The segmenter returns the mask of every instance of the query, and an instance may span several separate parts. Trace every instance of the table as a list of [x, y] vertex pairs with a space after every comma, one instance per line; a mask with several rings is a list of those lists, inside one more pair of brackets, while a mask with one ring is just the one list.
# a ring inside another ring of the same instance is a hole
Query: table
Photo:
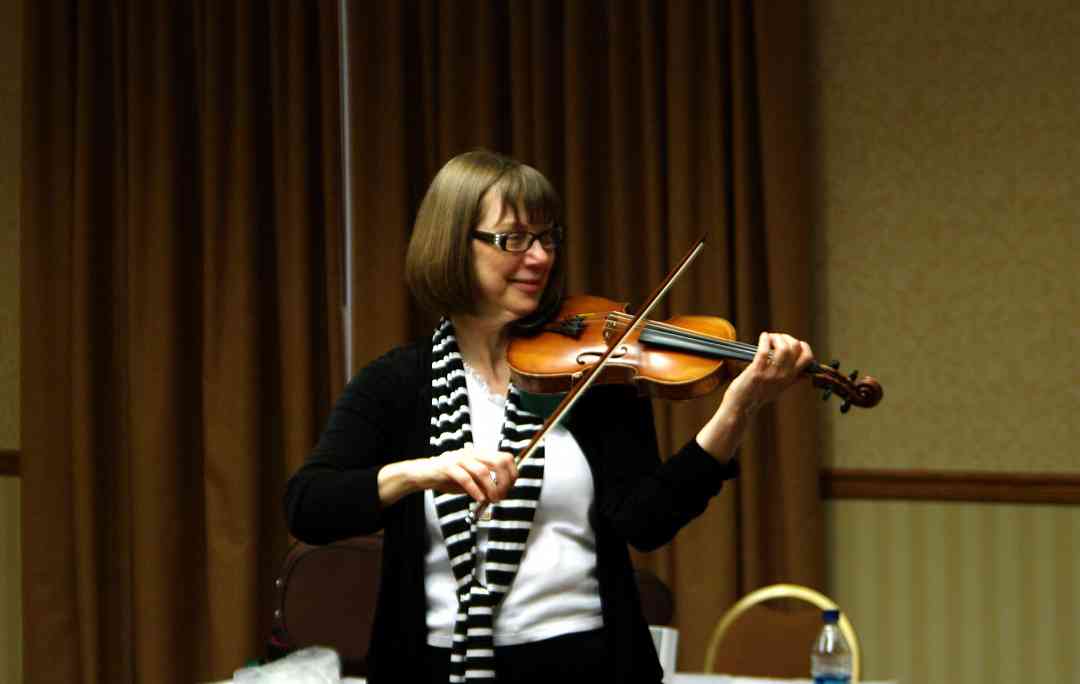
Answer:
[[[812, 684], [811, 679], [788, 679], [745, 677], [721, 674], [683, 673], [676, 672], [671, 684]], [[366, 684], [366, 680], [362, 678], [355, 678], [347, 677], [342, 679], [342, 684]], [[883, 681], [871, 681], [863, 680], [860, 684], [899, 684], [893, 680]]]
[[[671, 684], [812, 684], [811, 679], [766, 678], [739, 676], [720, 674], [686, 673], [675, 672]], [[860, 684], [898, 684], [894, 680], [878, 681], [861, 680]]]

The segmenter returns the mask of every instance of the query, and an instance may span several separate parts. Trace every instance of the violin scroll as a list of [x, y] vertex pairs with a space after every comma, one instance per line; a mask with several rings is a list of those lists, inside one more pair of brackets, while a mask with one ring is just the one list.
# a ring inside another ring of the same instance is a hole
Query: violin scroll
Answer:
[[841, 413], [847, 413], [852, 405], [862, 408], [870, 408], [876, 406], [883, 397], [883, 389], [877, 380], [869, 376], [859, 377], [857, 370], [846, 376], [839, 371], [840, 362], [835, 360], [826, 366], [814, 364], [806, 371], [811, 375], [813, 386], [824, 389], [823, 400], [827, 400], [834, 394], [844, 400], [840, 407]]

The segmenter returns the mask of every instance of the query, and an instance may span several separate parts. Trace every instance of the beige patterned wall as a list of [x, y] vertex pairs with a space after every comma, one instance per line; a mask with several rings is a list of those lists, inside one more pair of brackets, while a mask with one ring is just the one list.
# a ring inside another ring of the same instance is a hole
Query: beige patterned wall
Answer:
[[831, 464], [838, 467], [975, 469], [1080, 473], [1080, 304], [1080, 39], [1080, 4], [1064, 0], [966, 0], [962, 2], [818, 0], [812, 3], [815, 47], [817, 171], [816, 256], [817, 272], [815, 347], [882, 379], [886, 400], [871, 412], [841, 417], [829, 411], [824, 438]]
[[18, 542], [20, 521], [18, 479], [0, 476], [0, 682], [16, 684], [22, 681], [21, 570], [20, 546]]
[[[19, 447], [19, 248], [18, 197], [20, 160], [21, 53], [21, 1], [0, 3], [0, 449], [15, 449]], [[21, 656], [21, 585], [19, 486], [18, 479], [0, 476], [0, 682], [16, 684], [22, 681]]]
[[[1080, 198], [1080, 4], [1060, 0], [943, 2], [874, 0], [813, 0], [814, 53], [817, 211], [815, 348], [880, 377], [887, 393], [879, 408], [842, 417], [823, 410], [825, 462], [835, 467], [1080, 473]], [[837, 501], [827, 504], [829, 589], [853, 619], [863, 642], [867, 676], [921, 684], [978, 684], [1015, 681], [1080, 683], [1080, 506], [1046, 506]]]
[[830, 591], [854, 624], [862, 646], [865, 678], [894, 679], [905, 684], [988, 684], [994, 682], [1042, 682], [1048, 684], [1074, 684], [1080, 681], [1080, 534], [1080, 506], [995, 505], [900, 502], [833, 502], [827, 506]]

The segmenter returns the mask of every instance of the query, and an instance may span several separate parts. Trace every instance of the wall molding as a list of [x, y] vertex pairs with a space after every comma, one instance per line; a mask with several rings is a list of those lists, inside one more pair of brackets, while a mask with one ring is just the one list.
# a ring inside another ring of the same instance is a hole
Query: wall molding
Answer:
[[[1024, 503], [1080, 505], [1080, 474], [911, 470], [863, 469], [822, 469], [820, 479], [820, 490], [824, 499], [853, 499], [978, 502], [985, 503]], [[0, 476], [21, 477], [21, 455], [19, 450], [0, 449]]]
[[822, 469], [820, 485], [823, 499], [858, 499], [934, 501], [955, 501], [993, 503], [1080, 504], [1080, 474], [1025, 473], [1009, 472], [994, 473], [971, 471], [890, 470], [855, 469]]
[[20, 453], [18, 450], [0, 449], [0, 476], [10, 476], [19, 477], [21, 473], [21, 466]]

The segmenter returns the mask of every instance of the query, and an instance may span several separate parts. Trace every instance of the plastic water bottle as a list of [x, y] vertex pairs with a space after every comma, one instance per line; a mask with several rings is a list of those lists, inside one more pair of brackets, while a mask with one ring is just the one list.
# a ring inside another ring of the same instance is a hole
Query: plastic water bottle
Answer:
[[840, 613], [838, 610], [824, 610], [823, 615], [823, 626], [814, 644], [811, 654], [811, 675], [815, 684], [849, 684], [852, 673], [852, 660], [851, 649], [838, 625]]

